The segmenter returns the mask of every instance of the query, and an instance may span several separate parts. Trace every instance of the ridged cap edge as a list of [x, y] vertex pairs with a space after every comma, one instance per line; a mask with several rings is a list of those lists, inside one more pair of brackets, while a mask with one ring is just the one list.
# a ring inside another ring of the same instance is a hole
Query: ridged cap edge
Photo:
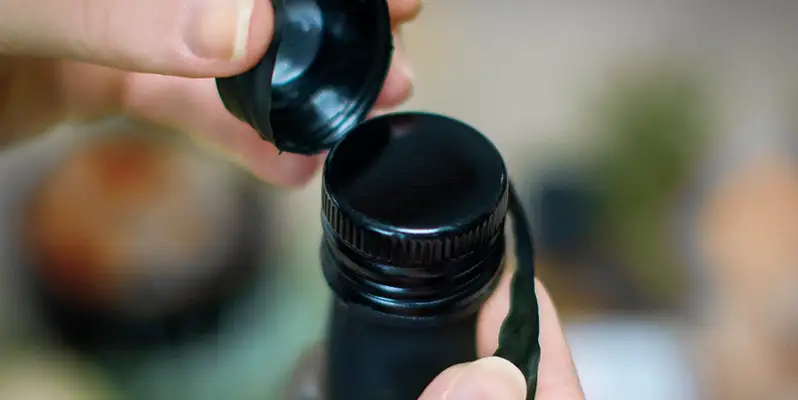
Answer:
[[383, 233], [368, 225], [368, 220], [358, 222], [339, 207], [334, 199], [324, 187], [322, 191], [322, 214], [329, 228], [341, 240], [357, 252], [381, 262], [409, 264], [433, 264], [453, 260], [468, 254], [488, 243], [503, 229], [507, 212], [509, 191], [506, 184], [500, 198], [492, 212], [479, 220], [474, 221], [461, 231], [425, 237], [421, 235], [410, 237], [401, 234], [393, 235]]

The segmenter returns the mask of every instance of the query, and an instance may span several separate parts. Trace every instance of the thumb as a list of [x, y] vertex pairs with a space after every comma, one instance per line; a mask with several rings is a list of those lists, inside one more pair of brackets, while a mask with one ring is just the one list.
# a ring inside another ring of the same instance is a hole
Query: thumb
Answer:
[[229, 76], [244, 71], [262, 57], [271, 39], [273, 26], [273, 12], [269, 1], [243, 0], [1, 0], [0, 5], [0, 55], [4, 54], [70, 58], [127, 70], [191, 77]]
[[487, 357], [471, 363], [453, 366], [442, 373], [429, 385], [419, 400], [525, 400], [527, 392], [526, 387], [526, 381], [521, 371], [508, 361], [498, 357]]

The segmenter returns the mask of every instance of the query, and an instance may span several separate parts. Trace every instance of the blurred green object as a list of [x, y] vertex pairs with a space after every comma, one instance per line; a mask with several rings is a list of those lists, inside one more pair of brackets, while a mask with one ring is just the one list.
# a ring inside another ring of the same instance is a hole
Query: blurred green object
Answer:
[[54, 346], [33, 345], [18, 343], [12, 348], [0, 348], [0, 382], [0, 399], [9, 400], [116, 400], [120, 399], [117, 389], [102, 369], [88, 360]]
[[599, 132], [607, 141], [608, 148], [595, 169], [601, 206], [598, 224], [605, 246], [616, 251], [617, 256], [633, 269], [633, 273], [650, 292], [654, 303], [669, 307], [678, 302], [683, 286], [683, 271], [670, 244], [669, 230], [677, 198], [688, 179], [708, 132], [708, 119], [700, 79], [688, 73], [657, 71], [652, 73], [627, 78], [608, 96], [601, 109], [603, 123], [599, 125]]

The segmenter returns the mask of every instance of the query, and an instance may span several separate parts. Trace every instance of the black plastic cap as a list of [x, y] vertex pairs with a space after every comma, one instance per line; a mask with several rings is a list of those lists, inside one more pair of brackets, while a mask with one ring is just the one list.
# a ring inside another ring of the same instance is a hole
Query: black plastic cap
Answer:
[[349, 247], [372, 260], [393, 264], [437, 264], [452, 261], [495, 244], [497, 236], [502, 235], [507, 210], [508, 188], [507, 172], [503, 160], [495, 146], [479, 132], [464, 123], [443, 116], [421, 113], [400, 113], [382, 116], [365, 122], [353, 131], [331, 151], [326, 161], [323, 177], [323, 215], [328, 229]]
[[390, 66], [393, 50], [393, 45], [389, 11], [386, 0], [271, 0], [274, 10], [274, 32], [272, 41], [266, 54], [258, 64], [243, 74], [216, 80], [218, 91], [226, 108], [239, 119], [249, 124], [266, 140], [272, 143], [281, 151], [302, 154], [318, 154], [330, 148], [352, 129], [365, 120], [377, 100]]

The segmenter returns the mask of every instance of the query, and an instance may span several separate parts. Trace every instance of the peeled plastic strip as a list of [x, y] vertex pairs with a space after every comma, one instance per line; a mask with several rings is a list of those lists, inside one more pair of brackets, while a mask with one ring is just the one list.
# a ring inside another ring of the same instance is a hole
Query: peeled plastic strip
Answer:
[[528, 393], [527, 399], [534, 400], [537, 384], [537, 376], [540, 357], [539, 330], [540, 332], [539, 309], [535, 288], [534, 250], [531, 232], [521, 201], [512, 183], [510, 183], [509, 211], [512, 215], [512, 225], [515, 242], [517, 263], [517, 269], [511, 285], [511, 292], [510, 309], [507, 316], [502, 325], [499, 337], [499, 347], [494, 354], [511, 362], [521, 370], [527, 380]]

